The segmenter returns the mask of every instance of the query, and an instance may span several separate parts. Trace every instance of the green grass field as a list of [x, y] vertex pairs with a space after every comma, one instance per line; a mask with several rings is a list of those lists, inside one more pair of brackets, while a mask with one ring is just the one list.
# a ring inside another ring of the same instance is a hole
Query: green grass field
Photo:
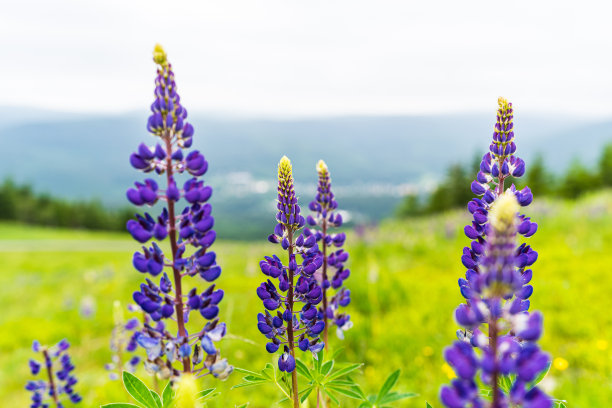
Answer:
[[[125, 235], [44, 229], [18, 225], [0, 224], [0, 405], [4, 407], [26, 407], [30, 396], [22, 387], [30, 377], [27, 362], [31, 355], [30, 346], [34, 337], [45, 343], [53, 343], [65, 337], [70, 340], [85, 407], [95, 407], [103, 403], [130, 400], [119, 382], [111, 382], [102, 366], [111, 359], [109, 348], [113, 302], [120, 299], [125, 305], [144, 276], [131, 268], [131, 255], [139, 246]], [[419, 397], [397, 405], [407, 407], [423, 407], [426, 399], [436, 408], [441, 406], [437, 396], [439, 387], [449, 381], [448, 368], [443, 365], [442, 350], [454, 340], [457, 327], [452, 318], [453, 310], [462, 301], [456, 282], [464, 271], [459, 259], [462, 248], [469, 240], [461, 233], [468, 215], [461, 211], [430, 218], [386, 222], [360, 236], [349, 234], [348, 245], [352, 275], [347, 282], [353, 294], [349, 311], [355, 324], [343, 342], [332, 336], [331, 348], [346, 347], [341, 360], [366, 363], [357, 378], [367, 391], [373, 391], [392, 370], [402, 368], [399, 389], [420, 393]], [[612, 192], [585, 197], [576, 203], [538, 201], [527, 211], [541, 227], [530, 243], [541, 254], [534, 268], [532, 307], [545, 313], [545, 334], [540, 344], [556, 359], [543, 385], [555, 398], [567, 400], [569, 408], [606, 407], [612, 400]], [[262, 307], [254, 292], [262, 278], [257, 265], [262, 256], [278, 249], [262, 239], [262, 243], [216, 242], [215, 249], [224, 272], [217, 282], [226, 292], [220, 316], [228, 323], [229, 335], [221, 344], [223, 354], [236, 366], [254, 370], [271, 360], [264, 348], [264, 338], [256, 330], [256, 314]], [[223, 384], [204, 378], [202, 388], [217, 386], [224, 393], [208, 406], [230, 407], [250, 400], [252, 407], [269, 407], [280, 398], [273, 388], [229, 390], [241, 378], [236, 374]], [[81, 313], [84, 305], [95, 306], [95, 313], [87, 318]], [[138, 373], [149, 380], [141, 367]]]

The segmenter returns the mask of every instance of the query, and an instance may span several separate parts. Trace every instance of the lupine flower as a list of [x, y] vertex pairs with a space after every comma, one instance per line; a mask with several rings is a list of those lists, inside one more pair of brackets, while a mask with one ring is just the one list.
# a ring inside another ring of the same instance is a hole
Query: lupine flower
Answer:
[[[505, 190], [505, 180], [511, 176], [515, 178], [521, 177], [525, 171], [525, 164], [523, 160], [515, 156], [516, 146], [514, 139], [513, 105], [503, 98], [499, 98], [498, 103], [499, 107], [492, 141], [489, 148], [489, 152], [484, 155], [476, 179], [471, 186], [472, 191], [482, 198], [474, 198], [468, 204], [468, 209], [473, 217], [472, 223], [464, 228], [466, 236], [472, 240], [471, 245], [463, 249], [461, 260], [467, 270], [464, 278], [459, 279], [460, 292], [467, 300], [476, 292], [481, 292], [476, 283], [481, 272], [481, 260], [487, 239], [489, 212], [495, 200], [508, 190], [514, 194], [521, 207], [527, 206], [533, 201], [533, 196], [528, 186], [518, 191], [513, 184]], [[532, 277], [531, 267], [537, 259], [538, 254], [528, 244], [521, 244], [516, 250], [518, 259], [517, 263], [522, 281], [516, 285], [514, 293], [508, 294], [508, 299], [513, 297], [521, 300], [520, 306], [522, 310], [528, 310], [530, 305], [529, 298], [533, 292], [533, 288], [529, 283]], [[517, 232], [525, 237], [530, 237], [535, 234], [538, 226], [528, 217], [520, 214]]]
[[[467, 303], [459, 306], [455, 313], [456, 321], [468, 331], [471, 335], [460, 334], [460, 340], [444, 351], [445, 359], [459, 377], [450, 385], [442, 388], [440, 397], [445, 406], [452, 408], [477, 407], [504, 408], [510, 406], [520, 406], [526, 408], [552, 408], [552, 399], [535, 386], [528, 385], [550, 362], [549, 356], [541, 351], [535, 342], [539, 339], [542, 333], [542, 315], [537, 312], [531, 314], [525, 310], [522, 298], [512, 296], [524, 284], [520, 268], [522, 254], [517, 249], [516, 237], [522, 220], [518, 214], [520, 205], [514, 191], [506, 191], [494, 201], [488, 213], [488, 222], [486, 226], [487, 239], [479, 263], [480, 269], [473, 279]], [[487, 405], [479, 394], [475, 379], [479, 371], [483, 382], [492, 388], [492, 401]], [[514, 378], [512, 387], [507, 394], [498, 386], [501, 375]]]
[[[342, 247], [346, 238], [345, 232], [331, 233], [330, 230], [341, 226], [343, 221], [341, 214], [337, 211], [338, 205], [331, 190], [331, 178], [327, 165], [321, 160], [317, 163], [318, 183], [316, 198], [309, 205], [309, 209], [315, 213], [307, 217], [307, 222], [313, 229], [305, 228], [304, 234], [306, 241], [315, 239], [318, 245], [317, 251], [310, 251], [305, 254], [310, 257], [322, 257], [323, 265], [315, 274], [323, 290], [323, 300], [319, 311], [325, 322], [323, 341], [327, 344], [329, 322], [336, 325], [338, 338], [343, 338], [344, 331], [353, 327], [348, 314], [339, 312], [340, 307], [346, 307], [350, 302], [350, 291], [344, 285], [344, 281], [350, 276], [350, 270], [344, 266], [349, 254]], [[334, 289], [335, 293], [332, 297], [328, 298], [330, 288]]]
[[[114, 328], [112, 332], [110, 348], [112, 353], [112, 362], [105, 365], [105, 369], [109, 371], [109, 379], [114, 380], [119, 379], [123, 371], [134, 372], [141, 360], [139, 356], [132, 354], [138, 349], [137, 337], [141, 335], [140, 329], [144, 326], [138, 318], [133, 317], [126, 321], [124, 315], [123, 310], [119, 301], [115, 301], [113, 307]], [[130, 311], [140, 311], [140, 308], [130, 304], [128, 307]], [[143, 322], [146, 323], [150, 320], [147, 314], [143, 312]]]
[[[260, 263], [261, 272], [269, 278], [258, 287], [256, 291], [266, 310], [258, 315], [258, 330], [269, 339], [265, 349], [270, 353], [275, 353], [282, 348], [282, 353], [278, 360], [278, 366], [281, 371], [292, 373], [294, 404], [298, 404], [297, 381], [295, 370], [295, 348], [305, 351], [309, 350], [313, 353], [318, 353], [324, 346], [319, 337], [325, 326], [324, 322], [318, 318], [317, 305], [321, 302], [323, 294], [314, 274], [323, 264], [323, 258], [317, 255], [316, 240], [298, 232], [305, 224], [294, 190], [291, 162], [284, 156], [278, 165], [278, 183], [277, 224], [273, 233], [268, 238], [271, 243], [279, 243], [288, 254], [288, 261], [285, 266], [277, 255], [266, 257]], [[296, 258], [297, 253], [303, 255], [303, 262], [299, 264]], [[277, 280], [277, 285], [272, 280]]]
[[74, 387], [77, 383], [77, 379], [71, 374], [75, 368], [67, 352], [70, 345], [67, 340], [62, 340], [54, 346], [50, 347], [42, 346], [39, 342], [35, 340], [32, 347], [33, 351], [41, 356], [41, 361], [33, 359], [29, 361], [30, 370], [32, 375], [36, 376], [40, 374], [43, 379], [30, 381], [26, 384], [26, 390], [32, 392], [31, 403], [30, 408], [40, 408], [49, 407], [52, 403], [58, 408], [62, 408], [66, 400], [74, 404], [79, 403], [82, 399], [80, 395], [74, 391]]
[[[219, 304], [225, 294], [213, 284], [201, 292], [195, 286], [189, 290], [187, 277], [199, 277], [207, 282], [214, 282], [222, 272], [216, 261], [216, 254], [209, 250], [216, 238], [211, 206], [208, 202], [213, 190], [197, 178], [208, 170], [208, 162], [198, 150], [188, 151], [192, 144], [194, 128], [187, 120], [187, 111], [182, 105], [177, 90], [173, 70], [163, 49], [158, 44], [154, 51], [154, 61], [157, 65], [157, 77], [155, 81], [155, 100], [151, 106], [151, 112], [146, 129], [159, 140], [154, 146], [140, 145], [129, 159], [133, 167], [144, 172], [163, 175], [163, 186], [151, 178], [137, 182], [127, 192], [127, 199], [137, 206], [151, 206], [160, 202], [164, 204], [159, 216], [154, 217], [148, 213], [136, 214], [136, 219], [128, 221], [127, 228], [136, 241], [145, 244], [151, 240], [162, 241], [168, 237], [170, 250], [166, 254], [155, 241], [133, 255], [133, 265], [136, 270], [149, 276], [133, 295], [133, 300], [149, 316], [133, 340], [146, 350], [147, 359], [144, 363], [146, 369], [164, 378], [178, 376], [181, 372], [202, 375], [210, 374], [224, 380], [232, 371], [233, 367], [220, 357], [215, 345], [226, 333], [226, 325], [218, 320]], [[207, 322], [190, 335], [186, 326], [192, 311], [201, 315]], [[186, 207], [179, 213], [176, 206], [183, 199]], [[176, 179], [178, 175], [187, 178], [181, 187]], [[177, 321], [176, 329], [168, 327], [167, 320]], [[174, 366], [174, 362], [182, 364], [182, 371]]]

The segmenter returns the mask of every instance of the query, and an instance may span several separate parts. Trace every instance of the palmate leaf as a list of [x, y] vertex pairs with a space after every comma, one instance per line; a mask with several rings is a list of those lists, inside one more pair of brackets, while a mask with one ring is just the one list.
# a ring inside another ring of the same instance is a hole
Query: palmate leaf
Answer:
[[126, 389], [129, 394], [138, 402], [142, 404], [147, 408], [158, 408], [157, 403], [147, 386], [138, 378], [134, 375], [124, 370], [123, 375], [123, 382]]
[[334, 372], [333, 372], [327, 377], [327, 381], [330, 381], [347, 375], [363, 366], [363, 364], [352, 364], [348, 366], [340, 369], [339, 369]]
[[212, 394], [216, 389], [217, 388], [209, 388], [211, 389], [206, 389], [201, 391], [196, 394], [196, 398], [199, 399], [211, 398], [214, 396], [219, 394], [220, 393]]
[[162, 392], [163, 408], [170, 408], [173, 403], [174, 396], [174, 392], [173, 390], [170, 382], [169, 381]]
[[159, 395], [153, 390], [149, 390], [151, 395], [155, 401], [157, 408], [162, 408], [162, 401]]
[[433, 408], [427, 401], [426, 403], [426, 408]]
[[361, 390], [358, 386], [347, 387], [328, 384], [324, 387], [332, 391], [351, 398], [359, 400], [364, 400], [365, 396]]
[[132, 404], [128, 403], [111, 403], [109, 404], [99, 406], [102, 408], [142, 408], [137, 405]]
[[403, 399], [412, 398], [418, 395], [418, 394], [410, 392], [408, 393], [401, 393], [393, 392], [388, 394], [380, 400], [380, 404], [386, 404], [401, 400]]
[[382, 399], [383, 398], [388, 394], [398, 381], [401, 371], [402, 370], [398, 369], [389, 376], [381, 388], [376, 399], [377, 403], [380, 403]]
[[332, 371], [334, 364], [334, 360], [330, 360], [322, 364], [320, 371], [320, 375], [323, 377], [325, 377]]
[[298, 374], [301, 375], [311, 381], [315, 379], [314, 378], [307, 366], [300, 360], [296, 358], [296, 369]]

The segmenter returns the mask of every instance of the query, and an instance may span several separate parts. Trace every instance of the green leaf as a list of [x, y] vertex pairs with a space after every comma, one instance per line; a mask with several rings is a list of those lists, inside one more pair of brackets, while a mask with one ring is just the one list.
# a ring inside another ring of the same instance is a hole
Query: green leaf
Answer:
[[297, 359], [296, 360], [296, 369], [297, 373], [310, 380], [314, 379], [310, 372], [308, 368], [301, 360]]
[[327, 388], [345, 396], [356, 399], [361, 400], [363, 400], [363, 395], [358, 392], [358, 391], [354, 389], [335, 386], [327, 385], [326, 388]]
[[380, 402], [384, 396], [385, 397], [391, 390], [394, 387], [398, 380], [400, 375], [401, 370], [399, 369], [398, 369], [389, 376], [381, 388], [379, 392], [377, 397], [376, 402], [380, 403]]
[[324, 349], [320, 351], [316, 356], [313, 353], [314, 364], [314, 368], [317, 373], [320, 373], [322, 361], [324, 356]]
[[274, 366], [271, 365], [273, 364], [267, 363], [264, 369], [262, 370], [261, 371], [261, 375], [270, 380], [270, 381], [274, 381], [274, 372], [275, 374]]
[[123, 382], [126, 389], [131, 396], [138, 402], [142, 404], [147, 408], [157, 408], [157, 404], [155, 400], [151, 394], [147, 386], [139, 379], [134, 375], [126, 371], [123, 371]]
[[566, 404], [562, 402], [559, 403], [559, 408], [567, 408]]
[[243, 379], [244, 381], [253, 382], [263, 381], [267, 381], [267, 379], [261, 376], [257, 375], [246, 375], [248, 376], [244, 376]]
[[241, 388], [246, 387], [259, 385], [269, 382], [265, 380], [264, 381], [250, 382], [241, 383], [233, 386], [232, 387], [231, 389]]
[[162, 402], [160, 397], [155, 391], [151, 390], [149, 390], [151, 394], [151, 395], [155, 401], [156, 405], [158, 408], [162, 408]]
[[237, 372], [244, 374], [256, 376], [262, 376], [260, 375], [262, 374], [251, 371], [237, 367], [236, 368], [235, 366], [234, 371]]
[[386, 404], [400, 400], [414, 397], [418, 395], [418, 394], [410, 392], [408, 393], [400, 393], [394, 392], [388, 394], [380, 400], [381, 405], [382, 404]]
[[426, 408], [433, 408], [427, 401], [426, 403]]
[[196, 394], [196, 398], [199, 399], [205, 398], [215, 391], [215, 388], [209, 388], [211, 389], [206, 389], [201, 391]]
[[174, 393], [170, 382], [168, 382], [165, 387], [162, 393], [163, 406], [164, 408], [168, 408], [172, 405], [173, 399], [173, 395]]
[[331, 360], [337, 360], [338, 356], [344, 351], [344, 347], [338, 347], [340, 348], [336, 349], [331, 358]]
[[332, 401], [337, 405], [339, 405], [339, 402], [337, 398], [325, 387], [323, 387], [322, 390], [330, 399]]
[[334, 360], [331, 360], [326, 362], [322, 365], [321, 370], [320, 372], [323, 377], [325, 377], [330, 373], [333, 368], [334, 364]]
[[353, 364], [338, 370], [332, 373], [328, 378], [331, 380], [344, 376], [360, 368], [363, 364]]
[[109, 403], [111, 404], [101, 405], [100, 408], [132, 408], [136, 407], [137, 408], [141, 408], [138, 406], [133, 404], [127, 403]]
[[313, 387], [310, 387], [306, 389], [298, 393], [300, 394], [297, 395], [300, 395], [300, 403], [303, 403], [308, 397], [311, 393], [313, 389]]
[[248, 402], [239, 406], [234, 406], [237, 408], [247, 408], [249, 404]]

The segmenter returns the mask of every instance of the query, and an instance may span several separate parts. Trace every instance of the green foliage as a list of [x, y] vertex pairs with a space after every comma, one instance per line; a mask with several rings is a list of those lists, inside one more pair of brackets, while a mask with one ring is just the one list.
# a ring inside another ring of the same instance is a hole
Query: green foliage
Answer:
[[124, 231], [127, 220], [133, 217], [135, 211], [128, 208], [116, 210], [107, 210], [99, 201], [84, 201], [70, 202], [52, 197], [47, 194], [35, 194], [28, 185], [18, 186], [12, 180], [8, 179], [0, 187], [0, 220], [15, 221], [30, 224], [58, 227], [99, 230]]
[[[143, 381], [136, 376], [128, 372], [124, 371], [122, 377], [124, 386], [129, 395], [141, 405], [136, 405], [129, 403], [112, 403], [100, 406], [103, 408], [126, 408], [130, 407], [147, 408], [181, 408], [177, 406], [177, 396], [172, 387], [171, 381], [167, 383], [162, 393], [161, 397], [155, 390], [149, 389]], [[215, 387], [198, 392], [194, 397], [199, 401], [204, 402], [220, 394], [215, 392]], [[246, 404], [240, 407], [246, 407]]]
[[170, 408], [173, 404], [173, 394], [169, 382], [163, 392], [163, 400], [155, 391], [148, 388], [143, 381], [131, 373], [124, 371], [122, 377], [124, 386], [129, 395], [141, 405], [136, 405], [128, 403], [112, 403], [100, 406], [103, 408], [124, 408], [133, 407], [156, 408]]
[[[506, 185], [515, 184], [519, 189], [528, 185], [537, 199], [543, 196], [556, 196], [566, 198], [575, 199], [586, 193], [605, 187], [612, 187], [612, 143], [608, 143], [603, 149], [596, 169], [591, 170], [583, 165], [578, 159], [574, 160], [563, 176], [558, 179], [547, 169], [542, 154], [538, 155], [528, 163], [525, 176], [521, 179], [507, 178]], [[427, 198], [414, 193], [406, 196], [396, 210], [396, 214], [401, 217], [408, 217], [439, 213], [453, 209], [464, 207], [474, 196], [470, 189], [470, 185], [479, 171], [480, 157], [476, 157], [470, 165], [466, 167], [458, 164], [453, 164], [448, 168], [446, 176]]]
[[405, 399], [417, 396], [415, 393], [409, 393], [393, 392], [391, 391], [398, 381], [401, 371], [398, 369], [389, 376], [383, 384], [377, 394], [368, 396], [358, 408], [387, 408], [391, 406], [390, 404]]

